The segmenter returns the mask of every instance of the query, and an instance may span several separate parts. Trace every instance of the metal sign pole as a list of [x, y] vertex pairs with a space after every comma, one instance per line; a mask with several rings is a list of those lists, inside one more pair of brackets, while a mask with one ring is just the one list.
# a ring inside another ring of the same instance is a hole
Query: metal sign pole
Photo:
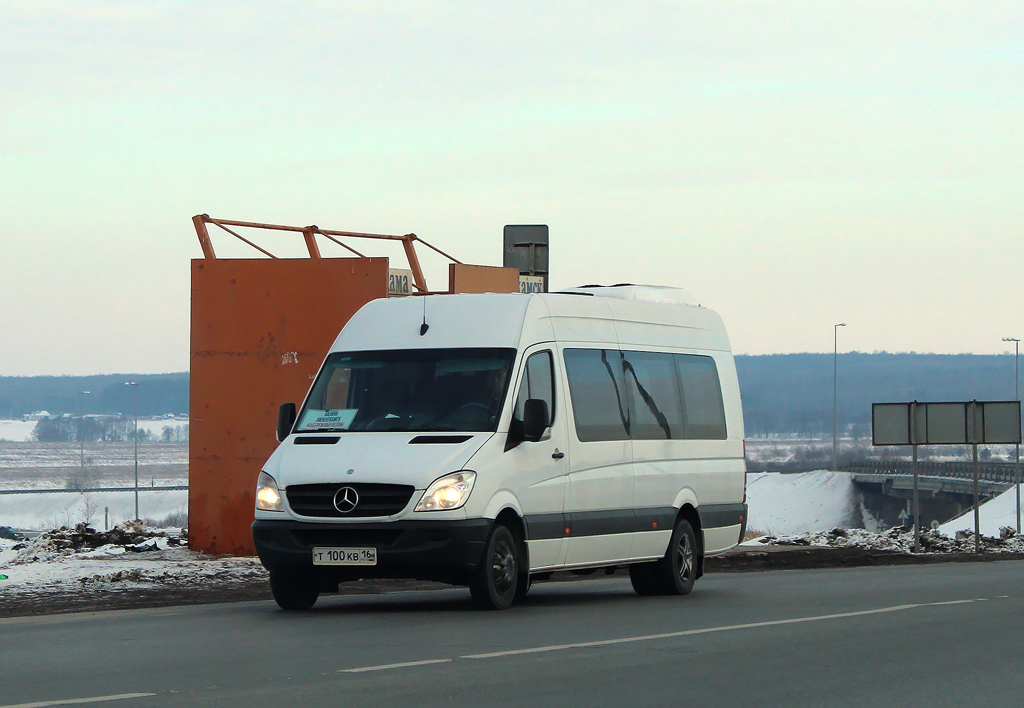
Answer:
[[911, 405], [911, 426], [910, 435], [912, 446], [913, 501], [914, 527], [914, 553], [920, 553], [920, 534], [919, 521], [920, 513], [919, 498], [918, 461], [917, 428], [917, 403], [915, 400]]
[[979, 474], [978, 449], [978, 443], [973, 443], [973, 471], [974, 481], [973, 485], [974, 501], [975, 542], [975, 553], [980, 553], [980, 529]]

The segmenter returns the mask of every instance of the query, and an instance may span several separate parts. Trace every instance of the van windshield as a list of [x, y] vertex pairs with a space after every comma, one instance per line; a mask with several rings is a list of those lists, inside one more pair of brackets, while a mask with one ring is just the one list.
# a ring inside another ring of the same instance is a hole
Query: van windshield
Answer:
[[330, 353], [298, 417], [297, 432], [398, 431], [495, 431], [516, 350], [503, 348], [431, 349]]

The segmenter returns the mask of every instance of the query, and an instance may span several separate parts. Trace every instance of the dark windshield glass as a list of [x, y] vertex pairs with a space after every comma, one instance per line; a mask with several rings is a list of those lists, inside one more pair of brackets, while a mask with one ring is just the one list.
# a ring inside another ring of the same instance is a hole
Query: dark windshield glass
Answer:
[[358, 352], [330, 354], [298, 418], [296, 432], [383, 431], [495, 431], [516, 349], [431, 349]]

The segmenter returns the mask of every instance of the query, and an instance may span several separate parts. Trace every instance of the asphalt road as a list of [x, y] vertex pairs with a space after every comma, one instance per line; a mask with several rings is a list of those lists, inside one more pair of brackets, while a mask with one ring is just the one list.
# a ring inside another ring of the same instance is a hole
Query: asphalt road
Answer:
[[473, 610], [466, 591], [457, 589], [372, 596], [326, 597], [309, 613], [283, 614], [271, 601], [0, 619], [0, 708], [81, 704], [151, 708], [191, 706], [446, 706], [724, 706], [967, 706], [1024, 705], [1024, 561], [1011, 562], [719, 574], [705, 577], [687, 598], [639, 598], [623, 578], [538, 585], [523, 603], [502, 614]]

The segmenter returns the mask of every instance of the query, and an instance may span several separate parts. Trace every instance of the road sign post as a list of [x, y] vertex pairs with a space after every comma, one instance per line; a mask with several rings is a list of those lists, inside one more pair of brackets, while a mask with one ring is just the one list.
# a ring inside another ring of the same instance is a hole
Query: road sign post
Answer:
[[980, 552], [980, 510], [978, 444], [1021, 444], [1021, 401], [972, 401], [965, 402], [936, 402], [872, 403], [872, 441], [875, 446], [911, 446], [913, 452], [914, 504], [914, 550], [919, 552], [919, 501], [917, 463], [919, 445], [972, 445], [975, 536], [975, 552]]
[[911, 417], [911, 422], [910, 435], [912, 447], [913, 500], [914, 528], [914, 553], [920, 553], [920, 534], [919, 521], [920, 517], [919, 496], [918, 458], [917, 431], [917, 401], [911, 403], [910, 411]]

